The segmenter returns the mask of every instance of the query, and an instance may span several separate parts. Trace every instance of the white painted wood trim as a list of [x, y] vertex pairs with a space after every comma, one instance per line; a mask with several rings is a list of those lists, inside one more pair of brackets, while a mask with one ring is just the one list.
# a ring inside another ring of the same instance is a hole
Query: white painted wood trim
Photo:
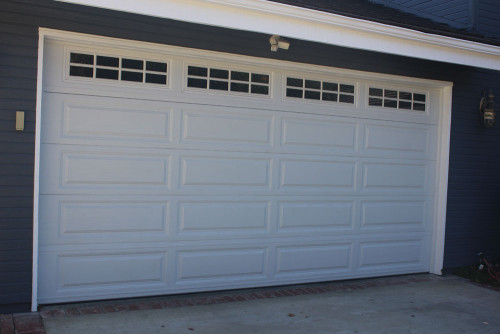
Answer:
[[41, 133], [41, 121], [43, 84], [43, 70], [44, 48], [45, 34], [43, 29], [39, 29], [38, 51], [37, 72], [36, 114], [35, 135], [34, 177], [34, 190], [33, 213], [33, 245], [32, 268], [32, 294], [31, 311], [36, 313], [38, 306], [37, 294], [38, 292], [38, 259], [39, 237], [39, 195], [40, 173], [40, 155]]
[[[152, 0], [132, 1], [110, 0], [58, 0], [84, 5], [196, 23], [269, 34], [274, 34], [311, 41], [353, 48], [392, 54], [498, 70], [500, 66], [500, 47], [403, 28], [339, 15], [262, 0]], [[293, 42], [289, 48], [293, 49]]]
[[432, 244], [433, 246], [431, 262], [431, 273], [441, 275], [443, 267], [445, 239], [447, 199], [449, 164], [450, 141], [452, 106], [452, 86], [443, 87], [442, 92], [441, 110], [440, 117], [438, 124], [438, 142], [436, 196], [436, 208], [434, 217], [435, 225], [433, 229], [433, 239]]

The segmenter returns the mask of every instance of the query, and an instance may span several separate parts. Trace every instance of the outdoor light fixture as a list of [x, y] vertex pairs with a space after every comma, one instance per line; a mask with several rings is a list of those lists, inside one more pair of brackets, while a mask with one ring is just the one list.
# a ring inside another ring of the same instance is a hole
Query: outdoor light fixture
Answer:
[[290, 42], [287, 41], [277, 35], [274, 35], [270, 37], [269, 40], [271, 47], [271, 51], [276, 52], [277, 52], [279, 48], [286, 50], [288, 50], [290, 45]]
[[494, 100], [494, 96], [493, 91], [489, 88], [488, 92], [484, 91], [480, 103], [479, 111], [480, 113], [481, 122], [484, 127], [492, 127], [495, 123], [495, 119]]

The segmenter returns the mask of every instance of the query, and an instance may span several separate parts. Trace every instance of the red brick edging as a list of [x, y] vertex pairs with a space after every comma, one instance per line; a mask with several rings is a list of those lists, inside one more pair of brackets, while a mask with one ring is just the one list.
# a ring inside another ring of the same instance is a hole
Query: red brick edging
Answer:
[[63, 306], [43, 308], [39, 311], [42, 318], [49, 318], [69, 316], [76, 316], [92, 314], [102, 314], [126, 311], [161, 309], [203, 305], [210, 305], [231, 302], [273, 298], [314, 294], [337, 291], [344, 291], [405, 284], [421, 282], [426, 282], [435, 279], [429, 275], [421, 276], [410, 276], [388, 277], [381, 278], [367, 279], [357, 281], [348, 281], [285, 287], [274, 287], [269, 288], [255, 289], [248, 291], [238, 291], [214, 292], [212, 296], [203, 297], [198, 297], [190, 295], [173, 299], [172, 296], [166, 296], [164, 301], [161, 297], [152, 297], [151, 300], [146, 299], [136, 300], [132, 299], [113, 302], [89, 303], [85, 305], [72, 304]]
[[24, 313], [5, 315], [0, 315], [0, 334], [46, 334], [42, 320], [39, 313], [36, 312], [32, 313]]

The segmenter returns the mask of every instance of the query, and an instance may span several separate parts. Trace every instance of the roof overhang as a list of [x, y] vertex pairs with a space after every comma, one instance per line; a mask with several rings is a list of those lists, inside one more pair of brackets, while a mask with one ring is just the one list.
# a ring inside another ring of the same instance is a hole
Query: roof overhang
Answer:
[[84, 5], [189, 22], [275, 35], [346, 47], [411, 57], [490, 69], [500, 70], [500, 47], [403, 28], [339, 15], [262, 0], [58, 0]]

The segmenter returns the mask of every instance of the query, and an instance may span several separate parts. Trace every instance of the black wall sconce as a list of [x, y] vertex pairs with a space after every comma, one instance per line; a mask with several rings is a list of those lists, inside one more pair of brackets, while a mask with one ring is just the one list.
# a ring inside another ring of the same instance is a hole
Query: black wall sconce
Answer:
[[490, 88], [488, 91], [484, 91], [482, 97], [480, 101], [480, 105], [479, 109], [481, 122], [484, 127], [492, 127], [495, 123], [495, 116], [496, 116], [494, 108], [494, 96], [493, 92]]

